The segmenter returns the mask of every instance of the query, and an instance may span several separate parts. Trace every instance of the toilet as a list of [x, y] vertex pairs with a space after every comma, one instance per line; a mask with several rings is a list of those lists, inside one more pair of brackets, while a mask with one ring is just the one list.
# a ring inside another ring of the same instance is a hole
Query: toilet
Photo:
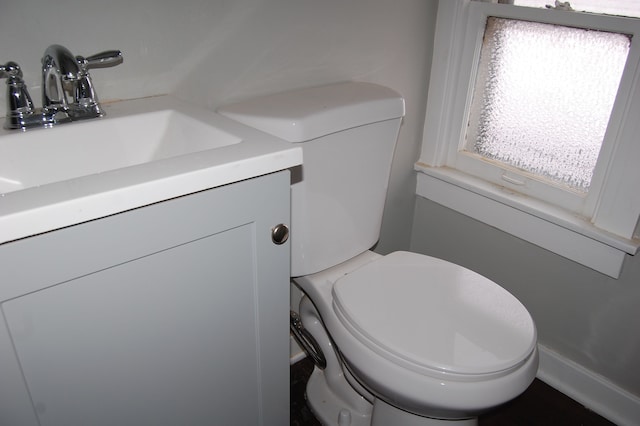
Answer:
[[218, 113], [302, 147], [304, 166], [293, 170], [291, 192], [291, 279], [304, 293], [299, 312], [302, 341], [317, 363], [307, 385], [306, 399], [317, 418], [325, 425], [395, 425], [399, 426], [450, 425], [475, 425], [480, 414], [515, 398], [529, 386], [537, 373], [538, 361], [535, 324], [527, 310], [514, 296], [492, 281], [468, 269], [440, 259], [409, 252], [396, 252], [383, 256], [370, 250], [378, 240], [393, 153], [404, 114], [404, 99], [390, 88], [363, 82], [346, 82], [270, 95], [219, 108]]

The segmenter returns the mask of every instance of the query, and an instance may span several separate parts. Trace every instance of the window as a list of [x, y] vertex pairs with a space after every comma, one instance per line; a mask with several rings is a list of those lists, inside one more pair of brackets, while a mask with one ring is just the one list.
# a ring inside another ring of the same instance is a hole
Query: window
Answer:
[[640, 86], [640, 19], [458, 0], [440, 0], [421, 159], [416, 166], [419, 172], [418, 194], [455, 209], [606, 274], [617, 277], [626, 253], [635, 254], [640, 246], [637, 231], [640, 203], [637, 187], [640, 183]]
[[488, 17], [486, 25], [469, 117], [469, 126], [463, 152], [498, 162], [501, 167], [534, 175], [553, 184], [582, 193], [588, 192], [630, 46], [629, 35], [511, 19]]

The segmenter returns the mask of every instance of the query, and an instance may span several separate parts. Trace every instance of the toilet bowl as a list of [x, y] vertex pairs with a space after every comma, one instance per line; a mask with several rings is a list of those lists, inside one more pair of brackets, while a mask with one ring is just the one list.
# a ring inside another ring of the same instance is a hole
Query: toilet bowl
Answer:
[[[311, 323], [319, 315], [328, 333], [315, 339], [335, 341], [333, 349], [341, 368], [334, 369], [330, 362], [324, 372], [316, 368], [312, 377], [314, 390], [307, 394], [313, 410], [327, 424], [335, 424], [341, 411], [349, 410], [351, 419], [363, 419], [362, 424], [377, 424], [368, 419], [381, 406], [397, 415], [415, 416], [413, 424], [434, 425], [459, 420], [466, 424], [475, 424], [475, 418], [481, 413], [510, 400], [524, 391], [534, 379], [538, 364], [535, 327], [528, 312], [517, 299], [487, 278], [454, 264], [430, 257], [408, 252], [397, 252], [384, 256], [368, 252], [336, 267], [316, 274], [295, 279], [296, 284], [309, 295], [314, 304], [301, 311], [303, 323]], [[344, 376], [342, 386], [354, 380], [366, 390], [347, 397], [339, 397], [347, 392], [340, 386], [330, 383], [338, 381], [334, 376]], [[351, 408], [360, 396], [371, 405], [360, 403], [359, 412]], [[333, 408], [319, 402], [334, 399]]]
[[404, 100], [392, 89], [369, 83], [347, 82], [275, 94], [249, 100], [218, 109], [221, 114], [291, 143], [302, 144], [304, 165], [293, 172], [291, 191], [291, 280], [306, 294], [299, 307], [303, 326], [317, 344], [315, 349], [323, 352], [327, 367], [316, 366], [307, 385], [307, 398], [312, 411], [326, 425], [420, 426], [449, 424], [475, 425], [479, 414], [520, 395], [534, 379], [538, 364], [535, 326], [525, 307], [504, 289], [483, 276], [450, 262], [409, 252], [397, 252], [384, 256], [368, 251], [378, 240], [393, 153], [404, 114]]

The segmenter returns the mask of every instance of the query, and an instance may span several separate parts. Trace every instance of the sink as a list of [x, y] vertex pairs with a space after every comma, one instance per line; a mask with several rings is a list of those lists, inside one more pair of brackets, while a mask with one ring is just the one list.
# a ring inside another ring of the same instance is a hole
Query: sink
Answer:
[[198, 120], [176, 110], [169, 109], [113, 118], [106, 118], [60, 125], [53, 128], [14, 133], [0, 138], [0, 195], [28, 188], [161, 160], [192, 153], [223, 147], [241, 142], [239, 137], [223, 131], [208, 123]]
[[25, 132], [0, 130], [0, 244], [111, 215], [166, 200], [295, 167], [302, 163], [302, 149], [272, 136], [241, 124], [213, 112], [166, 95], [103, 104], [107, 117], [63, 124], [52, 128], [30, 130]]

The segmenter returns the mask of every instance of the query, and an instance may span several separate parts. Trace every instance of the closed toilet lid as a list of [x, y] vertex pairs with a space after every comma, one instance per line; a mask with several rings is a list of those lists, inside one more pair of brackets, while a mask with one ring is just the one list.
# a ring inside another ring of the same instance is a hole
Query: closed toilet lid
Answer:
[[379, 354], [412, 369], [469, 375], [482, 375], [499, 373], [517, 367], [531, 355], [536, 343], [536, 330], [528, 311], [515, 297], [492, 281], [468, 269], [439, 259], [407, 252], [395, 252], [370, 263], [338, 280], [333, 287], [333, 308], [343, 325], [360, 341]]

